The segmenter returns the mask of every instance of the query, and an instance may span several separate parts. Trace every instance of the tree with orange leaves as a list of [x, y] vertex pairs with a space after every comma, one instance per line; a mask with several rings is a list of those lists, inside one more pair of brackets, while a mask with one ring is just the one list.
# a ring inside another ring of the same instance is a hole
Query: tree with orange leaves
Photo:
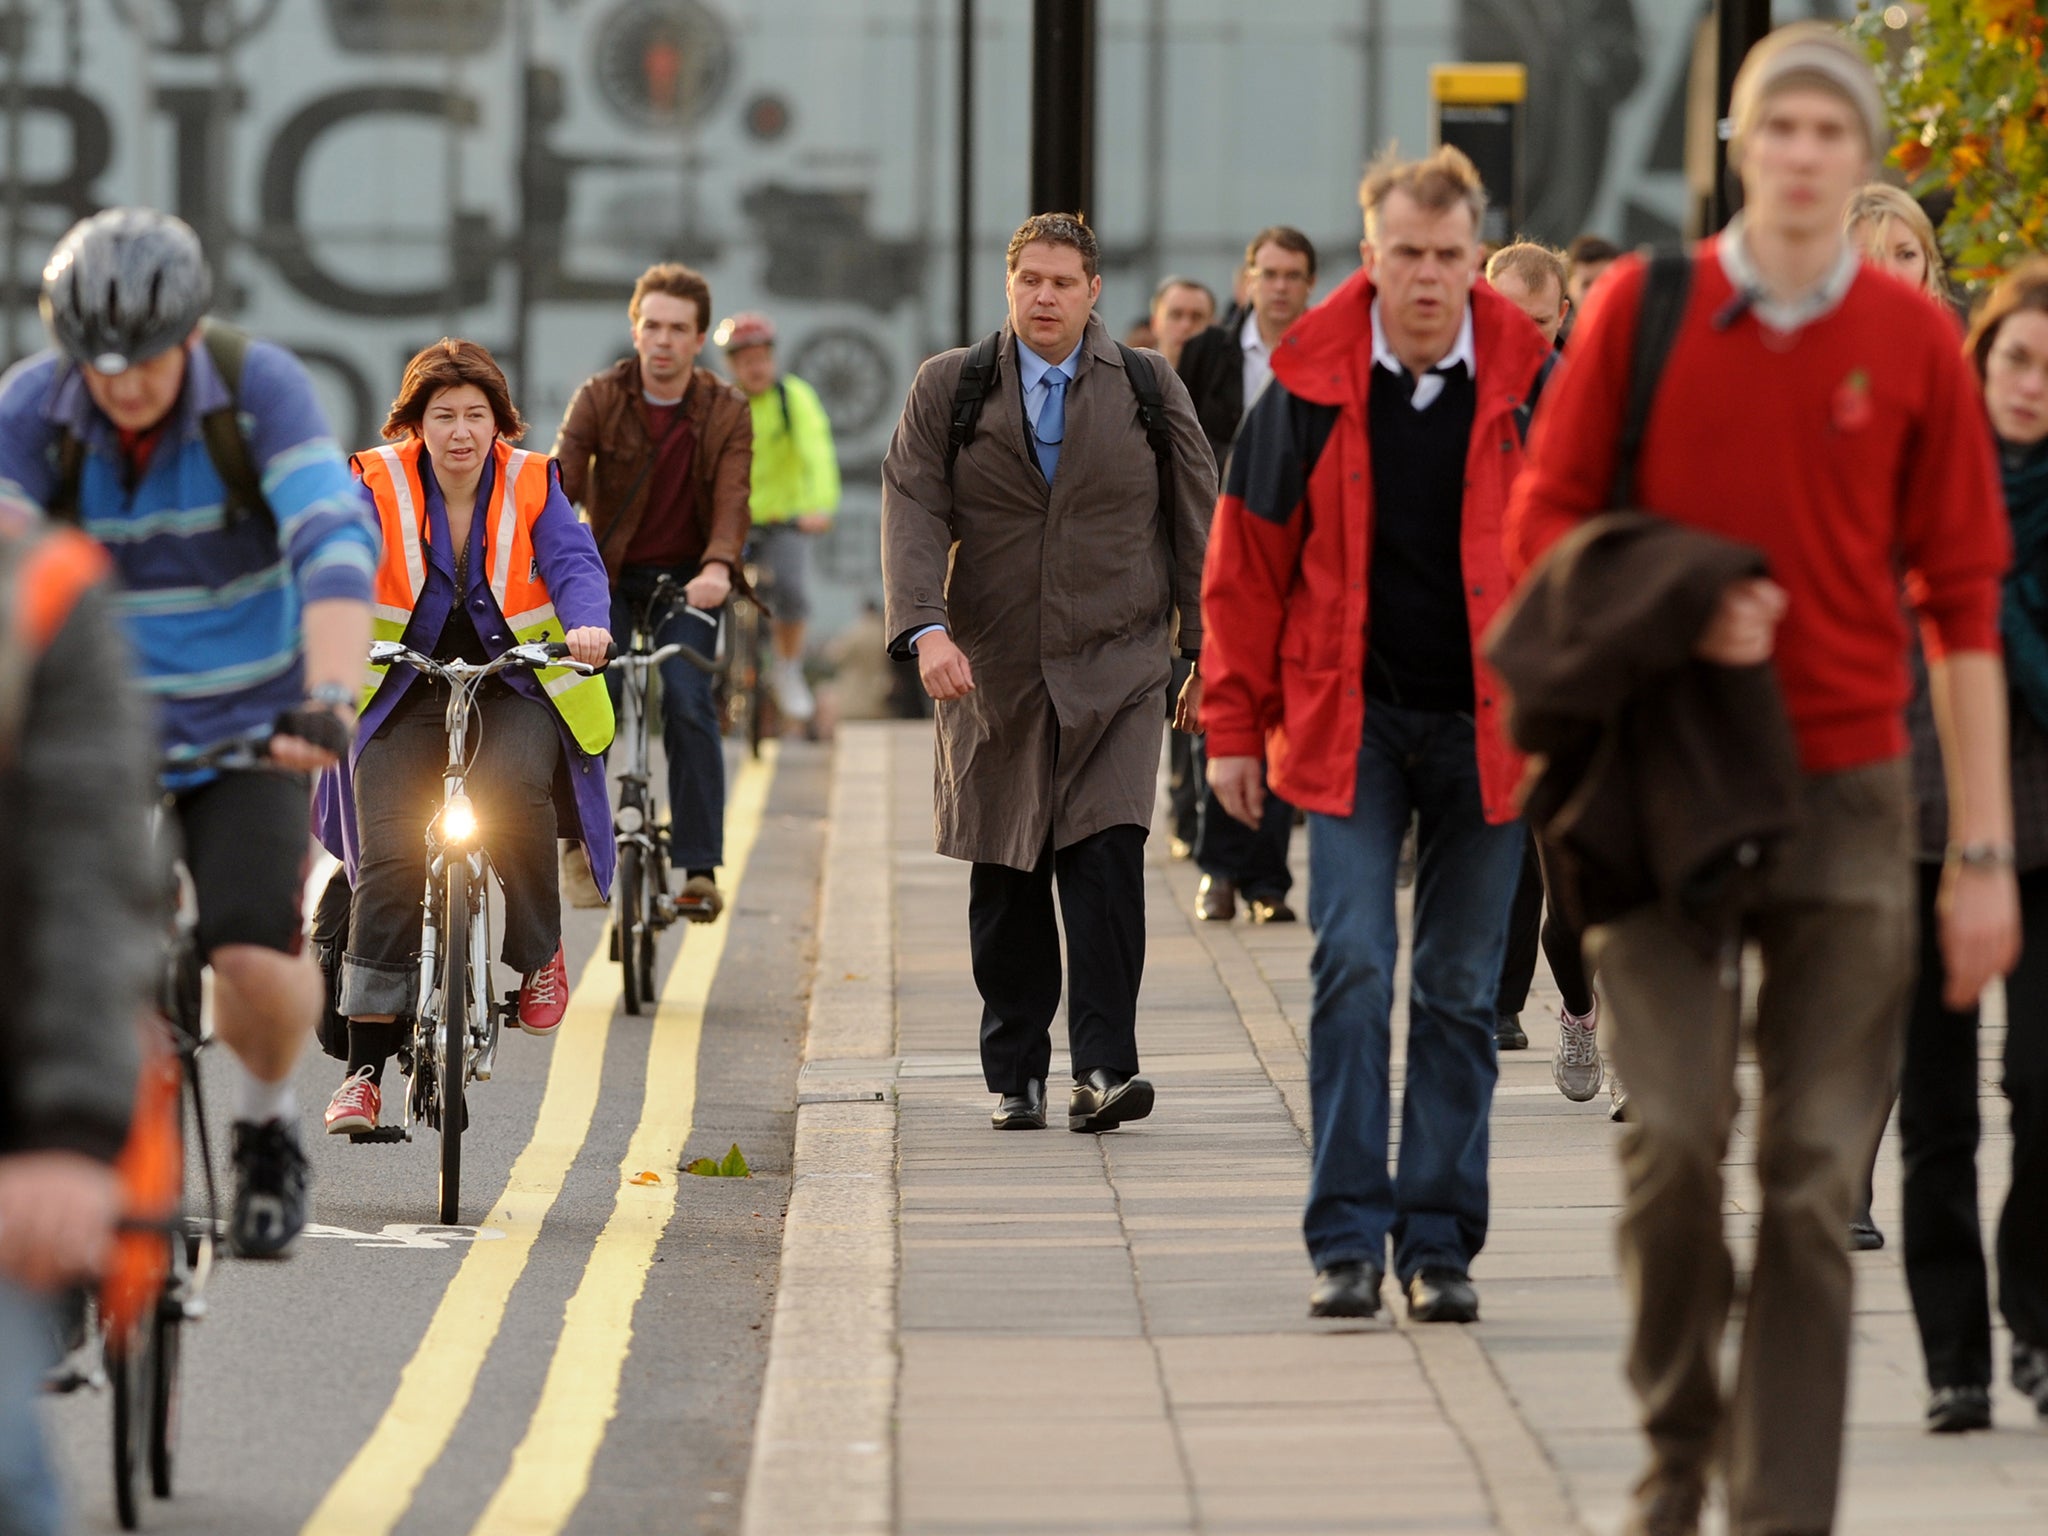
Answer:
[[1904, 172], [1916, 196], [1946, 189], [1954, 202], [1939, 234], [1956, 276], [1973, 281], [1990, 280], [2019, 259], [2048, 247], [2048, 7], [2040, 0], [1931, 0], [1912, 6], [1861, 0], [1852, 27], [1874, 60], [1898, 136], [1886, 161]]

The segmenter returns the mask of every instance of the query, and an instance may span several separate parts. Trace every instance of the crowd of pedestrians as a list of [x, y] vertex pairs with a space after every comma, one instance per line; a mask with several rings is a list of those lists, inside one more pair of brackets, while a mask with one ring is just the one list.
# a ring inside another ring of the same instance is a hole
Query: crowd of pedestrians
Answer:
[[[1170, 773], [1172, 853], [1200, 863], [1199, 919], [1287, 921], [1286, 839], [1299, 814], [1308, 824], [1313, 1162], [1304, 1222], [1313, 1316], [1373, 1316], [1389, 1267], [1414, 1323], [1476, 1321], [1497, 1052], [1515, 1049], [1539, 949], [1563, 994], [1552, 1075], [1569, 1101], [1609, 1090], [1626, 1198], [1618, 1232], [1630, 1318], [1625, 1362], [1648, 1448], [1626, 1527], [1633, 1536], [1689, 1536], [1717, 1479], [1742, 1536], [1828, 1532], [1836, 1519], [1850, 1347], [1851, 1246], [1871, 1246], [1870, 1161], [1901, 1083], [1906, 1261], [1938, 1432], [1990, 1424], [1991, 1293], [1977, 1226], [1975, 1005], [2008, 972], [2005, 1074], [2016, 1147], [1995, 1262], [2013, 1385], [2048, 1415], [2048, 1056], [2041, 959], [2020, 959], [2048, 852], [2042, 784], [2048, 656], [2048, 262], [2014, 271], [1979, 309], [1965, 352], [1926, 215], [1871, 175], [1891, 136], [1870, 66], [1829, 27], [1787, 26], [1753, 49], [1734, 83], [1730, 160], [1745, 208], [1718, 236], [1650, 259], [1598, 238], [1481, 249], [1485, 188], [1456, 149], [1375, 162], [1362, 185], [1362, 267], [1311, 308], [1317, 253], [1291, 226], [1261, 229], [1232, 280], [1243, 302], [1199, 329], [1207, 291], [1180, 275], [1159, 284], [1145, 328], [1158, 353], [1112, 349], [1087, 311], [1098, 283], [1093, 235], [1075, 215], [1037, 215], [1009, 247], [1010, 323], [977, 348], [940, 355], [921, 372], [884, 466], [886, 630], [938, 700], [938, 851], [973, 861], [969, 926], [996, 1127], [1044, 1128], [1050, 1023], [1062, 989], [1050, 887], [1058, 879], [1070, 962], [1071, 1130], [1101, 1131], [1153, 1111], [1133, 1029], [1157, 710], [1199, 735]], [[1737, 1287], [1722, 1198], [1739, 1054], [1752, 1039], [1760, 1075], [1758, 1172], [1764, 1194], [1732, 1379], [1722, 1365]], [[1389, 1148], [1397, 902], [1412, 844], [1414, 899], [1400, 1147]]]

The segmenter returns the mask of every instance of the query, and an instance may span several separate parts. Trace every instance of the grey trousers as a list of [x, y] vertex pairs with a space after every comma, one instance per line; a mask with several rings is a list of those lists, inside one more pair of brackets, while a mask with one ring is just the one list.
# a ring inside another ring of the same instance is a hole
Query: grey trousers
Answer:
[[1702, 1483], [1724, 1458], [1732, 1533], [1749, 1536], [1832, 1530], [1838, 1491], [1850, 1346], [1852, 1278], [1845, 1237], [1869, 1157], [1889, 1107], [1913, 972], [1916, 927], [1908, 770], [1901, 759], [1807, 779], [1802, 794], [1803, 825], [1754, 882], [1742, 926], [1762, 954], [1755, 1046], [1762, 1078], [1756, 1155], [1763, 1200], [1735, 1382], [1724, 1394], [1718, 1355], [1733, 1296], [1734, 1266], [1724, 1237], [1722, 1168], [1738, 1103], [1735, 1074], [1739, 1029], [1735, 949], [1703, 957], [1661, 908], [1641, 910], [1591, 932], [1588, 943], [1610, 1010], [1603, 1028], [1632, 1110], [1619, 1144], [1626, 1198], [1617, 1236], [1632, 1316], [1626, 1363], [1651, 1451], [1640, 1494], [1666, 1483]]

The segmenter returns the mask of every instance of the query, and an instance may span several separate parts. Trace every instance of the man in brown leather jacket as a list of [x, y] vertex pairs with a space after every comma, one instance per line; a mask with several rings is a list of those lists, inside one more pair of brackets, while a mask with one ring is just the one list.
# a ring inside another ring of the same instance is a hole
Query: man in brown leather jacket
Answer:
[[[569, 402], [555, 450], [566, 495], [584, 507], [613, 587], [612, 632], [624, 641], [655, 584], [666, 574], [681, 583], [689, 607], [715, 613], [735, 585], [750, 527], [752, 428], [747, 398], [710, 370], [695, 366], [712, 314], [709, 286], [700, 274], [681, 264], [663, 263], [641, 274], [628, 307], [634, 354], [586, 380]], [[712, 922], [724, 907], [715, 876], [722, 857], [724, 774], [719, 721], [708, 676], [679, 657], [662, 666], [664, 731], [671, 812], [670, 864], [686, 872], [677, 910], [694, 921]], [[677, 610], [658, 628], [658, 643], [677, 641], [709, 655], [716, 635], [703, 620]], [[569, 870], [565, 889], [575, 891], [577, 870]]]

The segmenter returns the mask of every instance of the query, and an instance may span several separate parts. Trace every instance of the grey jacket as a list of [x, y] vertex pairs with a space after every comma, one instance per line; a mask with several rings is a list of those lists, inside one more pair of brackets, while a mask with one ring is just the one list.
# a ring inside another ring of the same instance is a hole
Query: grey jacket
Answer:
[[[0, 978], [0, 1153], [68, 1149], [111, 1162], [125, 1141], [135, 1093], [138, 1019], [151, 991], [156, 952], [151, 927], [154, 906], [146, 817], [152, 774], [153, 737], [103, 585], [86, 588], [42, 654], [28, 665], [18, 727], [0, 744]], [[21, 541], [0, 532], [0, 645], [16, 646], [14, 571]]]

